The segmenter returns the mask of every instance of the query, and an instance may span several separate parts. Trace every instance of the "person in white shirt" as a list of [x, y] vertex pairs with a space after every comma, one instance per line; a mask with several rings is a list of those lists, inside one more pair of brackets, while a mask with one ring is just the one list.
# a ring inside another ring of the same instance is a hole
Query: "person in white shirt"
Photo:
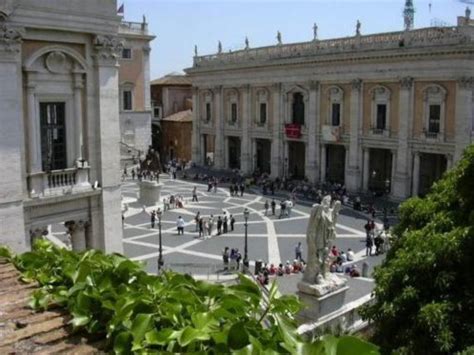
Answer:
[[347, 252], [347, 261], [353, 261], [355, 257], [354, 253], [350, 247]]
[[184, 219], [180, 216], [179, 216], [177, 221], [177, 225], [178, 235], [184, 235], [184, 229], [185, 223]]

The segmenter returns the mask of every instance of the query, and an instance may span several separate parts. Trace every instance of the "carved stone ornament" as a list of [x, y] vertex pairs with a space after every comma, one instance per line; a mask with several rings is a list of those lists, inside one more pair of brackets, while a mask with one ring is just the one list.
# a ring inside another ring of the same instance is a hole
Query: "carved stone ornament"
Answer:
[[46, 57], [45, 63], [48, 70], [53, 73], [66, 73], [70, 71], [71, 69], [70, 63], [68, 61], [65, 54], [59, 51], [53, 51], [55, 52], [50, 52]]
[[124, 47], [123, 40], [117, 37], [113, 36], [98, 35], [94, 38], [94, 42], [93, 42], [98, 58], [103, 59], [111, 59], [115, 60], [119, 58], [120, 54]]
[[309, 86], [310, 90], [315, 90], [315, 91], [319, 90], [319, 88], [320, 82], [315, 80], [313, 80], [309, 82]]
[[264, 102], [268, 100], [268, 91], [264, 88], [261, 88], [256, 91], [257, 99], [260, 102]]
[[441, 87], [437, 85], [432, 85], [427, 87], [424, 91], [424, 100], [427, 101], [431, 99], [431, 100], [440, 101], [440, 102], [445, 100], [446, 92], [446, 90]]
[[374, 100], [377, 99], [389, 100], [390, 98], [390, 91], [384, 87], [382, 86], [376, 86], [376, 87], [372, 89], [372, 97]]
[[342, 101], [343, 97], [343, 90], [340, 88], [336, 86], [333, 86], [328, 89], [328, 100], [332, 102]]
[[9, 26], [7, 26], [5, 22], [0, 20], [0, 49], [2, 48], [7, 51], [19, 51], [19, 47], [18, 44], [20, 44], [22, 39], [22, 31], [18, 29], [12, 28]]
[[410, 77], [405, 77], [400, 79], [400, 84], [402, 89], [406, 89], [407, 90], [412, 88], [414, 82], [414, 78]]
[[352, 89], [355, 90], [360, 91], [362, 87], [362, 80], [360, 79], [355, 79], [351, 82], [352, 86]]
[[462, 77], [458, 79], [458, 83], [461, 88], [466, 89], [473, 89], [474, 87], [474, 77]]

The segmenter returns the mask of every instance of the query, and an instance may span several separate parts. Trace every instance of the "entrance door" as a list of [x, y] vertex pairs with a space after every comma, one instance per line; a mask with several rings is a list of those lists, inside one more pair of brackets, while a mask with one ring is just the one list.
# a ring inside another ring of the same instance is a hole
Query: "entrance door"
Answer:
[[386, 149], [370, 149], [369, 166], [369, 190], [374, 191], [380, 194], [389, 194], [391, 185], [392, 161], [392, 155], [390, 150]]
[[240, 169], [240, 138], [236, 137], [228, 137], [228, 151], [229, 157], [228, 155], [229, 168], [232, 169]]
[[304, 179], [305, 175], [305, 144], [302, 142], [288, 142], [288, 167], [287, 165], [288, 172], [288, 176], [295, 179]]
[[256, 139], [256, 166], [258, 170], [262, 173], [270, 173], [271, 148], [271, 143], [269, 140], [261, 139]]
[[435, 154], [430, 154], [426, 153], [420, 155], [420, 172], [419, 195], [422, 196], [426, 195], [432, 187], [433, 183], [440, 179], [447, 168], [447, 163], [445, 155]]
[[40, 116], [41, 138], [42, 167], [44, 171], [67, 169], [66, 127], [65, 122], [65, 102], [49, 102], [47, 103], [40, 103]]
[[326, 150], [327, 154], [326, 163], [326, 179], [328, 182], [344, 184], [345, 174], [345, 150], [344, 146], [336, 145], [327, 145]]

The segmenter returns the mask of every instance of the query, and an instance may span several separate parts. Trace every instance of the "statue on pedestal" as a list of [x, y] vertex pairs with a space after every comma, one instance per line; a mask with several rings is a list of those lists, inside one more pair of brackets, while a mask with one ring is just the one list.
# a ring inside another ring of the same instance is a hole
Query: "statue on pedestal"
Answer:
[[298, 284], [299, 290], [305, 293], [313, 294], [320, 296], [336, 290], [345, 285], [345, 280], [335, 275], [328, 272], [327, 262], [329, 254], [330, 243], [336, 239], [336, 225], [339, 212], [341, 208], [341, 204], [338, 200], [331, 207], [331, 196], [328, 195], [323, 198], [321, 204], [314, 204], [312, 208], [307, 230], [307, 243], [308, 251], [307, 264], [302, 282]]

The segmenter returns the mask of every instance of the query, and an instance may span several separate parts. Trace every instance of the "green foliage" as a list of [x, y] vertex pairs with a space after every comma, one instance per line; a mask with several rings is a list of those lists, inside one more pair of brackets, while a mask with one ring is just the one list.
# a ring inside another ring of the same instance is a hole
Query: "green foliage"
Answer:
[[450, 171], [432, 188], [432, 192], [423, 199], [417, 198], [410, 199], [401, 206], [400, 213], [401, 219], [394, 232], [396, 239], [382, 266], [375, 270], [375, 303], [364, 308], [362, 313], [365, 318], [372, 321], [375, 331], [374, 340], [387, 351], [394, 350], [402, 353], [423, 354], [454, 353], [474, 344], [474, 229], [474, 146], [470, 146], [465, 152], [463, 158], [455, 168]]
[[72, 316], [71, 324], [90, 333], [105, 335], [112, 350], [117, 354], [140, 353], [191, 353], [214, 354], [223, 353], [258, 354], [285, 353], [318, 354], [348, 354], [345, 349], [352, 347], [358, 351], [350, 354], [377, 354], [377, 347], [350, 337], [323, 339], [312, 344], [305, 343], [296, 332], [295, 323], [290, 315], [300, 310], [300, 302], [293, 296], [279, 296], [275, 284], [271, 287], [269, 303], [263, 304], [260, 288], [248, 277], [241, 275], [239, 284], [227, 287], [198, 281], [189, 276], [168, 272], [158, 276], [150, 275], [142, 270], [142, 266], [120, 255], [105, 255], [99, 251], [91, 250], [79, 253], [57, 248], [48, 242], [39, 240], [31, 251], [13, 258], [16, 267], [22, 271], [24, 281], [36, 280], [42, 287], [32, 295], [30, 306], [36, 309], [45, 309], [53, 302], [67, 308]]

